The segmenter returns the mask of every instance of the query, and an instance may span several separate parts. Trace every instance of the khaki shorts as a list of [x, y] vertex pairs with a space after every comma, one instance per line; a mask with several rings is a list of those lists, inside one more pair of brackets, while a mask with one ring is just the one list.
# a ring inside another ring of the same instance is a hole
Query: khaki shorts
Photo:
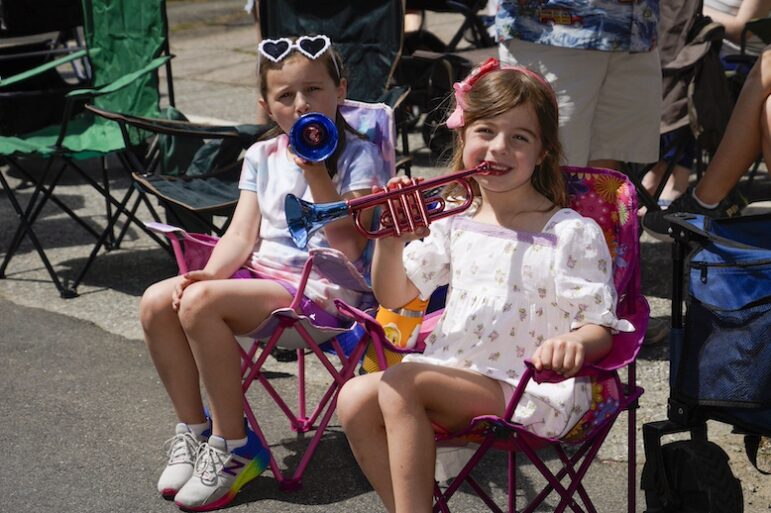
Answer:
[[644, 53], [610, 52], [556, 47], [514, 40], [499, 45], [501, 64], [514, 64], [524, 66], [541, 73], [551, 84], [557, 94], [560, 112], [560, 137], [565, 155], [565, 164], [583, 166], [591, 160], [609, 159], [623, 162], [650, 163], [657, 161], [659, 156], [659, 131], [662, 98], [660, 58], [657, 50]]

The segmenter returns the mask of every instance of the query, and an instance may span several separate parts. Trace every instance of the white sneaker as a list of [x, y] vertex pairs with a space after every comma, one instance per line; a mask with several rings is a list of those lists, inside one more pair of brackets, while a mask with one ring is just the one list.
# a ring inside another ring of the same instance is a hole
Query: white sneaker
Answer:
[[225, 440], [218, 436], [210, 436], [208, 443], [201, 444], [195, 464], [192, 477], [188, 480], [175, 496], [175, 502], [181, 508], [191, 511], [208, 511], [225, 507], [233, 500], [240, 489], [246, 484], [260, 475], [269, 463], [269, 452], [261, 443], [259, 438], [249, 429], [247, 435], [248, 441], [245, 446], [229, 451]]
[[197, 437], [185, 423], [177, 423], [176, 428], [176, 435], [165, 442], [164, 446], [168, 459], [167, 464], [159, 479], [157, 487], [161, 495], [167, 499], [173, 498], [179, 490], [192, 476], [196, 457], [200, 446], [211, 431], [207, 430], [201, 438]]

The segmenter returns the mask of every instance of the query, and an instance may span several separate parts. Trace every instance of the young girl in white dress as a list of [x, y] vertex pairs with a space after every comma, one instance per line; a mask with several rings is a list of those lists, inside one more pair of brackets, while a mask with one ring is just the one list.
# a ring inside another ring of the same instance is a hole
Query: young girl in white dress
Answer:
[[[203, 269], [156, 283], [146, 290], [140, 303], [140, 315], [148, 349], [177, 415], [176, 435], [168, 441], [168, 462], [158, 482], [158, 491], [187, 510], [200, 511], [225, 507], [243, 485], [258, 476], [267, 464], [268, 454], [256, 435], [245, 427], [242, 402], [240, 356], [235, 336], [250, 334], [276, 309], [290, 305], [311, 247], [334, 247], [355, 263], [359, 260], [367, 243], [348, 218], [331, 223], [310, 238], [307, 249], [298, 249], [289, 236], [283, 205], [288, 192], [309, 201], [321, 203], [350, 199], [369, 193], [373, 186], [384, 186], [389, 174], [375, 145], [352, 131], [337, 110], [345, 98], [347, 85], [342, 73], [342, 62], [326, 36], [302, 36], [295, 39], [263, 40], [260, 45], [260, 102], [277, 127], [277, 137], [256, 143], [247, 151], [239, 185], [241, 192], [232, 221]], [[289, 147], [287, 133], [300, 115], [317, 111], [336, 121], [340, 137], [337, 150], [326, 161], [311, 163], [296, 156]], [[332, 300], [357, 301], [352, 295], [314, 272], [305, 290], [304, 313], [329, 318], [336, 312]], [[246, 264], [255, 271], [251, 279], [229, 279], [238, 269]], [[199, 376], [207, 392], [212, 419], [205, 417], [199, 384]]]
[[[424, 238], [405, 245], [407, 237], [378, 239], [373, 262], [373, 287], [381, 305], [396, 309], [417, 296], [427, 299], [438, 285], [450, 284], [445, 309], [422, 354], [411, 355], [384, 372], [360, 376], [345, 384], [338, 399], [338, 414], [357, 461], [389, 512], [431, 512], [435, 457], [433, 423], [453, 432], [467, 426], [471, 419], [482, 414], [502, 415], [524, 368], [524, 358], [531, 358], [538, 370], [551, 369], [570, 378], [584, 363], [599, 359], [610, 351], [612, 330], [631, 331], [632, 325], [615, 317], [616, 300], [610, 255], [600, 227], [569, 208], [565, 181], [559, 167], [561, 152], [557, 131], [558, 114], [554, 92], [540, 76], [524, 68], [502, 67], [492, 58], [455, 86], [456, 109], [446, 122], [458, 135], [453, 169], [471, 168], [486, 160], [509, 168], [503, 175], [474, 176], [479, 195], [474, 206], [462, 214], [433, 223]], [[530, 384], [512, 419], [538, 435], [558, 437], [567, 433], [591, 405], [591, 386], [584, 377], [555, 384]]]

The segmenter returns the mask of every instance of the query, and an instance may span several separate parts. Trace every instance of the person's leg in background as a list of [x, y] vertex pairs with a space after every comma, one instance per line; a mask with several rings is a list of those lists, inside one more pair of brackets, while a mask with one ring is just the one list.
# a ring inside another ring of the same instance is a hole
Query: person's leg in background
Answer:
[[761, 122], [762, 132], [761, 134], [762, 138], [762, 149], [763, 159], [766, 164], [767, 170], [771, 172], [771, 168], [769, 168], [769, 163], [771, 163], [771, 97], [767, 97], [764, 102]]
[[770, 148], [768, 125], [768, 99], [771, 94], [771, 49], [766, 49], [753, 67], [747, 78], [735, 105], [724, 135], [716, 152], [706, 169], [703, 177], [694, 189], [694, 196], [704, 204], [719, 204], [737, 184], [761, 152]]
[[[691, 169], [687, 166], [676, 164], [671, 173], [658, 200], [659, 206], [666, 208], [675, 199], [685, 193], [688, 186]], [[667, 161], [660, 161], [643, 177], [642, 182], [643, 187], [653, 196], [665, 172], [668, 165]]]
[[716, 218], [738, 216], [747, 202], [740, 195], [733, 193], [736, 186], [758, 156], [762, 153], [768, 167], [771, 150], [771, 139], [769, 117], [771, 110], [769, 99], [771, 92], [771, 50], [766, 49], [751, 70], [738, 97], [722, 139], [702, 178], [692, 190], [674, 201], [666, 211], [647, 212], [643, 219], [643, 225], [646, 231], [655, 237], [668, 240], [669, 223], [664, 216], [675, 212], [688, 212]]
[[[651, 196], [655, 195], [656, 190], [659, 186], [670, 163], [677, 155], [679, 150], [681, 155], [675, 164], [660, 195], [657, 199], [660, 207], [665, 208], [675, 199], [685, 193], [688, 187], [691, 170], [695, 157], [695, 145], [690, 129], [687, 125], [660, 135], [660, 159], [642, 178], [642, 185]], [[644, 207], [637, 214], [641, 216], [646, 212]]]
[[406, 33], [419, 31], [422, 28], [424, 12], [420, 10], [408, 9], [405, 11], [404, 26], [404, 32]]
[[588, 161], [590, 166], [619, 169], [622, 162], [628, 162], [645, 164], [658, 161], [659, 155], [659, 131], [662, 99], [661, 86], [661, 69], [658, 51], [638, 53], [609, 52], [606, 71], [598, 95], [598, 99], [591, 125], [591, 136]]

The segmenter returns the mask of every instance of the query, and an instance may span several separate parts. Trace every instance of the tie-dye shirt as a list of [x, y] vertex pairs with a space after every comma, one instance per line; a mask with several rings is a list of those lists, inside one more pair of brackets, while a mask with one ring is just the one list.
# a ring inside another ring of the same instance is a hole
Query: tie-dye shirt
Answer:
[[659, 0], [501, 0], [496, 15], [496, 29], [498, 40], [502, 42], [512, 39], [553, 46], [619, 52], [647, 52], [656, 47], [659, 12]]
[[[323, 229], [310, 236], [307, 248], [297, 249], [290, 236], [285, 215], [284, 202], [287, 194], [291, 193], [304, 200], [313, 202], [311, 192], [301, 169], [287, 157], [288, 137], [284, 134], [275, 138], [254, 144], [246, 153], [239, 184], [239, 189], [257, 192], [261, 215], [260, 231], [249, 265], [262, 276], [283, 281], [296, 286], [310, 249], [330, 247]], [[338, 161], [338, 171], [332, 181], [340, 195], [359, 190], [370, 190], [374, 186], [383, 186], [389, 178], [389, 172], [383, 167], [383, 161], [377, 148], [373, 143], [346, 133], [346, 145]], [[314, 272], [305, 289], [305, 295], [331, 313], [337, 312], [331, 301], [337, 297], [356, 305], [355, 298], [346, 296], [346, 292]], [[365, 262], [355, 262], [361, 273]]]

